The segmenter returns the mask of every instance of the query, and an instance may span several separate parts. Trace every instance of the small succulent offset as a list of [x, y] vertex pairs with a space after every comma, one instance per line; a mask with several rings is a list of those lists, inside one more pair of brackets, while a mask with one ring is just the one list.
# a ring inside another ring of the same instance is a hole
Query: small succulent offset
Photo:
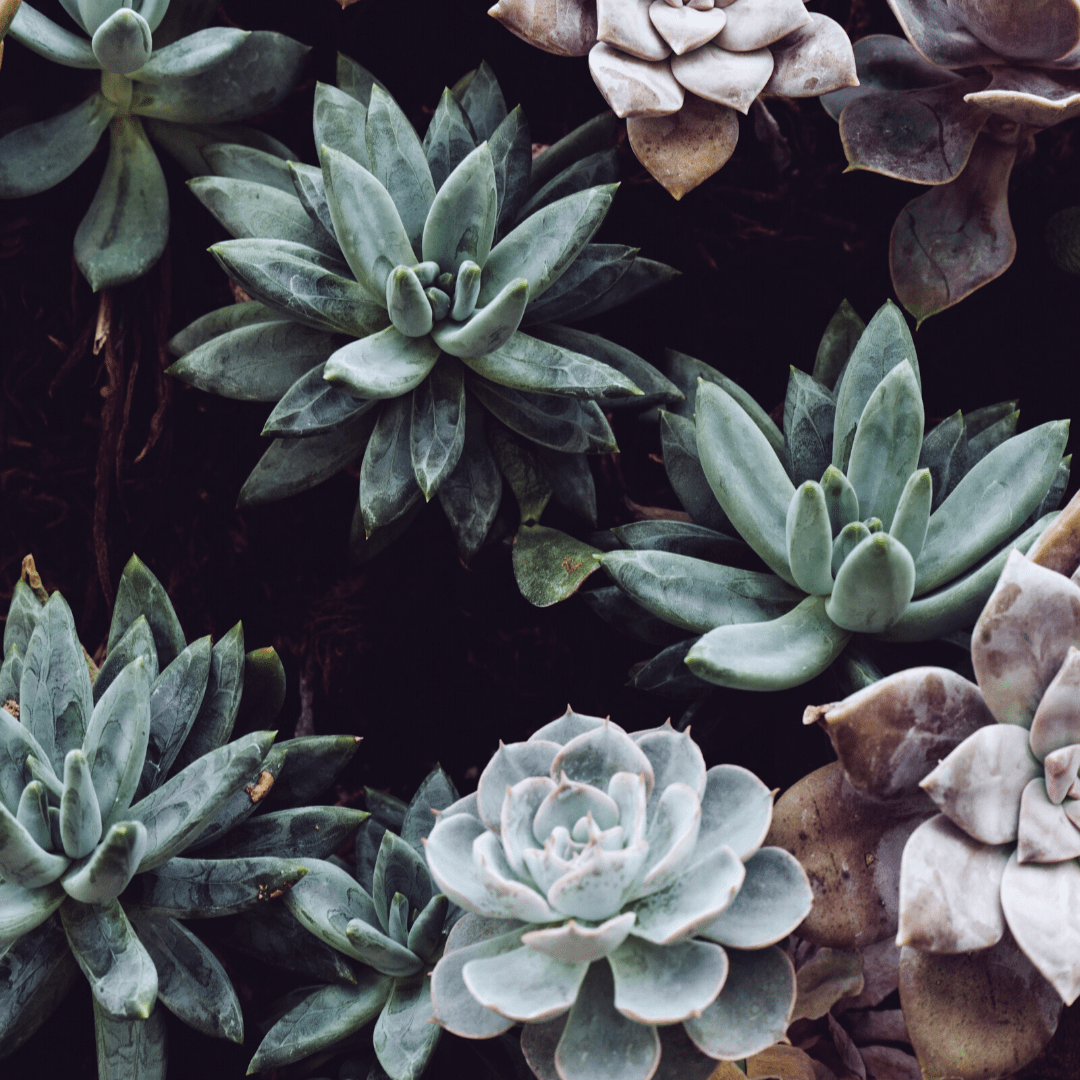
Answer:
[[87, 38], [55, 23], [25, 2], [18, 9], [8, 31], [10, 37], [50, 60], [69, 67], [101, 70], [101, 88], [74, 108], [49, 119], [17, 129], [0, 139], [0, 198], [24, 197], [44, 191], [63, 181], [91, 155], [106, 127], [110, 135], [110, 154], [97, 191], [73, 241], [76, 262], [95, 291], [141, 277], [161, 257], [168, 239], [169, 207], [164, 174], [147, 136], [190, 166], [194, 144], [229, 137], [267, 147], [281, 147], [275, 140], [225, 122], [245, 119], [271, 107], [284, 98], [297, 79], [308, 48], [283, 35], [269, 32], [251, 33], [228, 27], [205, 28], [173, 41], [166, 22], [158, 42], [153, 38], [169, 12], [180, 23], [193, 0], [162, 0], [61, 0], [63, 8]]
[[655, 1075], [706, 1078], [720, 1060], [738, 1060], [770, 1046], [784, 1035], [795, 999], [795, 974], [787, 955], [776, 946], [810, 910], [810, 886], [798, 861], [780, 849], [761, 846], [772, 816], [772, 792], [751, 773], [735, 765], [707, 766], [689, 734], [665, 726], [629, 735], [613, 722], [568, 712], [525, 741], [500, 747], [481, 775], [477, 792], [441, 813], [424, 847], [433, 879], [448, 897], [469, 912], [453, 929], [430, 982], [435, 1018], [447, 1031], [470, 1038], [492, 1038], [523, 1022], [522, 1049], [536, 1076], [570, 1080], [647, 1080]]
[[1031, 154], [1037, 132], [1080, 114], [1080, 4], [1075, 0], [1050, 0], [1029, 9], [994, 0], [888, 0], [908, 40], [888, 35], [868, 36], [854, 45], [860, 86], [821, 99], [838, 123], [849, 165], [925, 185], [931, 190], [908, 203], [894, 225], [889, 249], [893, 285], [903, 304], [920, 321], [954, 304], [1004, 272], [1014, 259], [1016, 244], [1007, 203], [1009, 179], [1015, 163]]
[[391, 96], [359, 64], [339, 58], [339, 89], [319, 84], [313, 124], [322, 170], [227, 147], [208, 150], [219, 177], [193, 180], [192, 189], [236, 238], [211, 248], [221, 265], [257, 301], [212, 312], [175, 337], [171, 346], [182, 358], [170, 372], [216, 394], [277, 402], [263, 433], [277, 437], [240, 491], [241, 506], [271, 501], [316, 485], [362, 454], [353, 550], [365, 556], [364, 535], [392, 539], [437, 492], [466, 557], [477, 551], [491, 526], [501, 493], [501, 480], [483, 426], [500, 423], [553, 453], [553, 466], [574, 472], [582, 454], [613, 450], [616, 442], [602, 410], [621, 403], [672, 400], [679, 395], [646, 361], [600, 337], [550, 323], [605, 310], [669, 279], [671, 268], [636, 257], [636, 248], [589, 242], [611, 205], [615, 164], [608, 119], [598, 117], [532, 160], [529, 134], [520, 106], [508, 113], [500, 89], [486, 64], [444, 93], [422, 142]]
[[[356, 866], [305, 856], [309, 873], [284, 899], [301, 937], [344, 954], [350, 978], [305, 991], [267, 1032], [248, 1071], [272, 1069], [346, 1044], [365, 1025], [374, 1020], [373, 1049], [383, 1071], [393, 1080], [414, 1080], [422, 1074], [443, 1030], [431, 1021], [431, 970], [446, 941], [447, 932], [462, 912], [435, 887], [424, 860], [422, 842], [434, 826], [436, 813], [450, 810], [459, 798], [453, 785], [441, 768], [433, 770], [408, 804], [378, 792], [367, 792], [371, 814], [356, 837]], [[273, 964], [273, 950], [267, 949], [263, 957]]]
[[[618, 531], [631, 549], [596, 556], [625, 595], [667, 623], [705, 635], [693, 643], [676, 643], [653, 662], [659, 672], [685, 662], [694, 675], [721, 686], [768, 691], [800, 685], [830, 667], [855, 633], [896, 642], [941, 638], [974, 622], [1013, 545], [1027, 548], [1048, 523], [1069, 478], [1069, 458], [1063, 459], [1069, 422], [1050, 422], [1016, 436], [1015, 401], [965, 417], [958, 412], [924, 435], [924, 410], [915, 347], [900, 310], [887, 303], [865, 329], [852, 310], [843, 305], [824, 336], [814, 377], [792, 368], [784, 410], [784, 433], [746, 393], [711, 367], [675, 353], [671, 375], [687, 390], [686, 415], [661, 413], [664, 460], [673, 486], [697, 520], [738, 533], [768, 570], [747, 569], [746, 549], [722, 533], [675, 522], [641, 522]], [[593, 602], [618, 619], [625, 607], [602, 595]], [[646, 668], [638, 682], [654, 677]]]
[[306, 872], [299, 863], [278, 857], [184, 858], [179, 855], [209, 835], [219, 835], [251, 814], [282, 765], [271, 761], [274, 731], [257, 731], [228, 743], [244, 690], [271, 719], [281, 705], [284, 673], [272, 649], [245, 656], [239, 624], [212, 647], [208, 636], [188, 645], [165, 591], [148, 569], [133, 556], [120, 581], [104, 662], [98, 670], [80, 645], [69, 608], [59, 592], [47, 597], [28, 559], [26, 580], [17, 583], [6, 621], [0, 683], [0, 1045], [0, 1057], [12, 1052], [44, 1022], [83, 969], [92, 988], [100, 1074], [104, 1079], [165, 1075], [165, 1024], [159, 1000], [186, 1023], [208, 1034], [241, 1041], [243, 1028], [238, 999], [217, 959], [178, 919], [207, 918], [243, 910], [288, 889]]
[[574, 56], [588, 54], [591, 74], [599, 90], [618, 117], [626, 119], [630, 145], [642, 163], [677, 200], [723, 166], [736, 148], [739, 130], [736, 112], [746, 114], [759, 94], [809, 98], [857, 84], [851, 43], [842, 27], [827, 16], [807, 11], [801, 0], [572, 0], [558, 5], [533, 3], [529, 0], [499, 0], [488, 12], [525, 41], [547, 51]]
[[805, 859], [818, 903], [799, 933], [820, 944], [849, 949], [894, 935], [902, 948], [898, 984], [907, 1027], [925, 1075], [970, 1078], [1011, 1074], [1037, 1055], [1052, 1035], [1062, 1008], [1080, 994], [1080, 942], [1071, 917], [1080, 887], [1077, 769], [1080, 765], [1080, 721], [1076, 718], [1080, 635], [1080, 499], [1075, 498], [1026, 555], [1014, 549], [976, 625], [970, 647], [977, 684], [944, 669], [927, 667], [901, 671], [837, 703], [807, 710], [829, 733], [841, 761], [804, 778], [779, 800], [770, 839]]

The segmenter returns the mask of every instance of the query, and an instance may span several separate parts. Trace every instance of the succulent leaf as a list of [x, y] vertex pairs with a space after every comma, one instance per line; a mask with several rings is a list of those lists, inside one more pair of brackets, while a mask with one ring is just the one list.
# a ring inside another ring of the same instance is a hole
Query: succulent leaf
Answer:
[[63, 28], [27, 4], [19, 4], [7, 32], [16, 40], [34, 52], [54, 62], [75, 68], [96, 69], [101, 66], [89, 44], [85, 39]]
[[827, 616], [844, 630], [873, 633], [885, 630], [900, 618], [911, 599], [915, 582], [915, 566], [911, 555], [901, 543], [886, 533], [878, 532], [864, 538], [846, 556], [836, 573], [832, 592], [825, 605]]
[[405, 336], [394, 326], [377, 333], [352, 341], [332, 354], [326, 363], [323, 377], [329, 383], [359, 398], [372, 399], [394, 399], [406, 394], [421, 384], [433, 368], [439, 356], [439, 347], [427, 336]]
[[35, 890], [56, 880], [66, 870], [70, 860], [62, 855], [52, 853], [38, 844], [29, 830], [5, 806], [0, 806], [0, 870], [4, 882], [28, 890]]
[[933, 488], [930, 470], [924, 468], [910, 475], [900, 496], [889, 533], [906, 548], [914, 560], [917, 560], [924, 544], [932, 508]]
[[428, 502], [458, 463], [464, 445], [466, 421], [466, 403], [463, 377], [460, 367], [444, 356], [411, 396], [410, 447], [413, 472]]
[[[71, 859], [80, 859], [90, 854], [102, 836], [102, 818], [88, 763], [84, 754], [78, 750], [70, 750], [66, 756], [64, 766], [64, 791], [61, 799], [59, 824], [64, 853]], [[45, 836], [37, 841], [46, 847], [49, 838]]]
[[49, 819], [48, 789], [39, 781], [31, 781], [23, 790], [16, 813], [16, 819], [27, 831], [36, 844], [46, 850], [52, 846], [52, 840]]
[[820, 477], [830, 464], [835, 397], [818, 379], [808, 376], [792, 365], [785, 399], [783, 425], [790, 474], [795, 485]]
[[[360, 507], [367, 536], [402, 516], [423, 496], [413, 471], [411, 447], [411, 400], [407, 397], [390, 398], [381, 408], [361, 465], [360, 488]], [[430, 344], [429, 339], [405, 339], [400, 340], [417, 340]]]
[[453, 170], [477, 145], [471, 122], [455, 95], [447, 88], [443, 92], [438, 105], [425, 133], [422, 144], [434, 187], [437, 192]]
[[792, 576], [800, 589], [812, 595], [827, 595], [832, 591], [833, 581], [832, 567], [833, 543], [829, 508], [822, 486], [812, 481], [807, 481], [798, 487], [788, 509], [786, 524], [787, 551]]
[[61, 884], [70, 897], [84, 904], [98, 905], [117, 897], [127, 886], [138, 869], [147, 845], [147, 831], [140, 822], [124, 821], [111, 826], [88, 857], [71, 865], [61, 880]]
[[[677, 1022], [689, 1015], [700, 1014], [715, 1000], [727, 976], [728, 963], [725, 951], [713, 942], [690, 940], [667, 946], [658, 946], [631, 935], [608, 959], [614, 980], [614, 1008], [637, 1025], [665, 1024]], [[604, 1032], [609, 1039], [612, 1033]]]
[[503, 231], [517, 218], [518, 212], [525, 198], [533, 165], [529, 127], [520, 104], [514, 108], [500, 123], [488, 140], [495, 171], [499, 210], [498, 228]]
[[417, 1080], [426, 1066], [442, 1032], [440, 1025], [428, 1022], [431, 1017], [431, 990], [429, 978], [424, 974], [408, 979], [395, 980], [391, 994], [377, 1020], [373, 1035], [373, 1045], [380, 1064], [388, 1075], [399, 1080]]
[[286, 894], [284, 903], [300, 923], [315, 936], [338, 951], [356, 959], [362, 959], [346, 933], [347, 926], [356, 919], [375, 926], [379, 922], [372, 896], [349, 873], [333, 863], [310, 858], [307, 863], [310, 871], [303, 881]]
[[456, 467], [442, 480], [438, 492], [439, 502], [454, 532], [462, 559], [469, 561], [480, 548], [495, 517], [502, 489], [502, 479], [493, 455], [484, 436], [484, 416], [474, 397], [466, 393], [465, 441]]
[[288, 439], [328, 435], [343, 428], [351, 421], [376, 407], [378, 401], [359, 398], [330, 384], [325, 378], [325, 361], [298, 376], [285, 391], [268, 417], [262, 434], [278, 436]]
[[423, 259], [435, 261], [443, 272], [456, 274], [464, 261], [468, 260], [484, 267], [491, 249], [498, 213], [498, 194], [495, 171], [491, 151], [487, 143], [481, 143], [456, 166], [435, 195], [423, 225], [422, 244]]
[[167, 1031], [164, 1010], [154, 1008], [146, 1019], [119, 1017], [111, 1014], [94, 996], [93, 1000], [95, 1035], [100, 1051], [98, 1059], [98, 1073], [100, 1080], [124, 1080], [134, 1074], [149, 1080], [166, 1080], [166, 1047]]
[[[319, 82], [316, 86], [313, 122], [316, 147], [327, 146], [342, 153], [367, 170], [370, 165], [367, 150], [365, 133], [367, 116], [367, 102], [360, 102], [355, 96], [335, 87]], [[370, 97], [370, 84], [366, 90]]]

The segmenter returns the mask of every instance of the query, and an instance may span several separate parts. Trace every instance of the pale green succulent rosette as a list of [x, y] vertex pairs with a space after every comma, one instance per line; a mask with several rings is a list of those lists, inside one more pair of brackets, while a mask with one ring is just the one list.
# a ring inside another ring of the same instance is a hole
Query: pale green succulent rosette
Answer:
[[382, 85], [360, 66], [341, 56], [338, 89], [321, 84], [316, 91], [314, 130], [322, 170], [233, 146], [209, 146], [205, 152], [217, 176], [194, 180], [191, 188], [235, 238], [211, 248], [223, 268], [256, 300], [208, 314], [173, 339], [174, 375], [215, 394], [276, 403], [263, 433], [276, 437], [240, 492], [241, 506], [278, 500], [319, 483], [362, 455], [359, 498], [353, 529], [353, 553], [368, 558], [401, 532], [436, 493], [467, 559], [480, 547], [493, 522], [503, 486], [486, 434], [500, 424], [547, 452], [546, 465], [587, 500], [596, 498], [580, 455], [614, 450], [616, 441], [603, 411], [616, 406], [674, 401], [680, 393], [643, 359], [609, 340], [552, 322], [574, 321], [632, 298], [672, 277], [671, 268], [637, 257], [635, 248], [589, 242], [606, 215], [615, 191], [610, 117], [598, 117], [532, 160], [529, 131], [520, 107], [508, 112], [497, 82], [485, 64], [445, 92], [422, 140]]
[[[76, 234], [74, 248], [77, 264], [95, 291], [139, 278], [160, 258], [168, 239], [169, 207], [164, 174], [149, 140], [153, 139], [188, 166], [200, 167], [193, 143], [232, 138], [287, 156], [289, 152], [275, 140], [232, 124], [274, 106], [293, 88], [308, 49], [285, 35], [220, 27], [202, 29], [155, 49], [154, 35], [170, 7], [169, 0], [62, 0], [64, 9], [87, 38], [57, 24], [25, 2], [17, 9], [8, 31], [10, 37], [57, 64], [102, 71], [100, 90], [67, 112], [13, 131], [0, 139], [0, 198], [16, 198], [44, 192], [69, 176], [90, 156], [106, 128], [110, 133], [110, 150], [103, 177]], [[186, 0], [173, 0], [174, 12], [182, 21]]]
[[524, 742], [501, 746], [481, 776], [477, 792], [440, 814], [425, 846], [431, 876], [447, 896], [469, 912], [451, 933], [430, 982], [435, 1019], [452, 1034], [489, 1039], [523, 1023], [522, 1048], [536, 1076], [581, 1080], [602, 1075], [613, 1080], [709, 1076], [718, 1060], [738, 1060], [782, 1039], [795, 1001], [795, 973], [785, 953], [775, 946], [805, 918], [811, 907], [810, 882], [796, 859], [777, 848], [761, 847], [772, 817], [772, 792], [751, 773], [734, 765], [707, 768], [695, 742], [669, 725], [629, 735], [612, 722], [568, 712]]
[[855, 634], [888, 643], [938, 639], [972, 626], [1014, 546], [1026, 551], [1051, 520], [1069, 479], [1068, 421], [1050, 422], [1018, 435], [1016, 401], [950, 417], [925, 434], [919, 369], [910, 333], [899, 310], [888, 302], [866, 326], [843, 304], [823, 338], [813, 377], [792, 367], [781, 430], [748, 394], [713, 368], [683, 354], [671, 353], [669, 373], [688, 395], [680, 411], [660, 414], [664, 461], [672, 486], [695, 522], [639, 522], [614, 530], [624, 549], [596, 556], [616, 585], [584, 595], [601, 615], [661, 644], [690, 631], [704, 636], [671, 644], [634, 677], [637, 686], [693, 696], [697, 679], [738, 689], [775, 690], [800, 685], [832, 666]]
[[[272, 1069], [351, 1046], [357, 1033], [373, 1020], [372, 1046], [383, 1071], [393, 1080], [416, 1080], [424, 1070], [443, 1030], [431, 1021], [431, 970], [446, 941], [447, 932], [461, 912], [435, 887], [424, 860], [422, 842], [435, 824], [435, 812], [446, 810], [458, 801], [458, 793], [441, 768], [435, 768], [408, 803], [369, 790], [368, 803], [372, 813], [357, 835], [355, 868], [337, 860], [309, 858], [309, 874], [284, 898], [292, 927], [277, 927], [278, 936], [303, 949], [326, 948], [339, 958], [340, 971], [330, 984], [301, 992], [266, 1035], [250, 1065], [249, 1072]], [[281, 949], [278, 938], [267, 935], [254, 951], [269, 963], [280, 963]]]
[[270, 749], [275, 733], [262, 730], [228, 742], [245, 687], [270, 718], [280, 709], [284, 675], [273, 649], [245, 655], [240, 624], [212, 646], [209, 636], [188, 644], [165, 591], [148, 569], [133, 556], [120, 582], [104, 663], [96, 669], [78, 641], [71, 613], [61, 595], [18, 582], [5, 625], [0, 708], [0, 1057], [12, 1052], [44, 1022], [83, 969], [93, 993], [100, 1076], [108, 1079], [165, 1075], [164, 1021], [158, 1000], [187, 1024], [207, 1034], [242, 1041], [243, 1028], [238, 999], [214, 954], [178, 920], [220, 916], [242, 911], [286, 890], [306, 872], [301, 864], [274, 854], [180, 857], [182, 853], [246, 820], [257, 808], [283, 767], [285, 749]]

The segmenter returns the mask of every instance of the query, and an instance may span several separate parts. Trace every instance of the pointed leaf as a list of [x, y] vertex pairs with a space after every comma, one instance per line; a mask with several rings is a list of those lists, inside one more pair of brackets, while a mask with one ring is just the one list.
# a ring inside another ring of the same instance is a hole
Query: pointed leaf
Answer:
[[[6, 807], [0, 806], [0, 870], [3, 876], [2, 884], [8, 884], [21, 890], [36, 890], [57, 880], [66, 869], [70, 860], [61, 854], [56, 854], [40, 846], [29, 831]], [[24, 906], [18, 901], [22, 893], [17, 892], [15, 896], [20, 912]], [[18, 914], [16, 919], [20, 924], [24, 915]]]
[[440, 504], [454, 532], [460, 556], [466, 561], [470, 561], [483, 543], [497, 511], [502, 491], [502, 479], [484, 434], [484, 410], [467, 392], [465, 436], [461, 454], [454, 470], [443, 478], [438, 490]]
[[593, 557], [598, 554], [596, 549], [559, 531], [538, 524], [530, 525], [523, 524], [514, 539], [513, 556], [514, 577], [522, 594], [533, 606], [547, 607], [566, 599], [575, 593], [586, 578], [599, 569], [600, 564]]
[[427, 500], [431, 499], [446, 476], [453, 472], [460, 458], [465, 438], [466, 409], [464, 383], [460, 365], [444, 356], [411, 396], [410, 444], [413, 472]]
[[361, 465], [360, 490], [360, 505], [367, 535], [401, 517], [422, 495], [413, 472], [410, 439], [412, 403], [407, 394], [385, 402], [381, 409]]
[[278, 748], [287, 753], [286, 760], [267, 801], [267, 806], [275, 810], [284, 808], [306, 806], [325, 793], [338, 775], [354, 756], [361, 742], [358, 736], [340, 735], [336, 736], [308, 736], [286, 740], [277, 744]]
[[731, 525], [716, 499], [707, 479], [698, 453], [696, 428], [692, 420], [673, 412], [660, 411], [660, 427], [664, 466], [670, 483], [679, 501], [687, 510], [693, 521], [712, 530], [733, 531]]
[[436, 192], [440, 189], [447, 177], [456, 167], [477, 145], [473, 129], [465, 111], [449, 89], [445, 89], [424, 136], [422, 146]]
[[468, 154], [451, 172], [431, 203], [422, 226], [422, 245], [423, 259], [437, 262], [441, 271], [456, 274], [464, 261], [469, 260], [483, 267], [491, 250], [498, 210], [498, 197], [495, 172], [490, 147], [483, 143]]
[[817, 379], [809, 376], [792, 366], [785, 400], [783, 424], [791, 478], [796, 485], [806, 481], [818, 481], [831, 461], [832, 435], [835, 401], [833, 394]]
[[942, 421], [926, 434], [920, 453], [919, 469], [926, 468], [930, 470], [932, 482], [932, 512], [938, 508], [969, 468], [965, 416], [959, 411]]
[[831, 391], [835, 389], [840, 373], [848, 361], [861, 335], [865, 329], [865, 324], [846, 299], [841, 302], [826, 328], [818, 347], [813, 372], [813, 378]]
[[289, 164], [282, 158], [270, 152], [238, 143], [212, 143], [201, 148], [202, 155], [216, 176], [270, 186], [286, 194], [295, 194]]
[[489, 139], [507, 114], [507, 107], [500, 87], [489, 65], [484, 61], [477, 69], [461, 79], [453, 88], [453, 93], [467, 114], [478, 139], [482, 140]]
[[298, 377], [282, 395], [267, 419], [262, 433], [288, 439], [327, 435], [337, 431], [376, 406], [376, 401], [356, 397], [334, 386], [325, 379], [326, 362], [322, 362]]
[[343, 807], [305, 807], [261, 814], [235, 828], [222, 840], [204, 850], [207, 857], [263, 856], [285, 851], [294, 859], [327, 859], [345, 844], [361, 823], [368, 817], [367, 813]]
[[382, 331], [349, 343], [339, 349], [327, 359], [324, 376], [327, 382], [359, 398], [376, 399], [394, 399], [407, 394], [422, 383], [434, 366], [439, 356], [439, 349], [430, 336], [406, 337], [393, 326]]
[[525, 198], [533, 163], [532, 158], [532, 147], [528, 124], [520, 105], [514, 108], [500, 123], [488, 140], [495, 170], [499, 209], [498, 228], [504, 231], [516, 218], [520, 207]]
[[89, 44], [84, 38], [65, 29], [40, 13], [28, 4], [19, 4], [14, 12], [14, 17], [6, 13], [8, 24], [6, 31], [16, 40], [34, 52], [56, 63], [71, 67], [98, 70], [101, 66]]

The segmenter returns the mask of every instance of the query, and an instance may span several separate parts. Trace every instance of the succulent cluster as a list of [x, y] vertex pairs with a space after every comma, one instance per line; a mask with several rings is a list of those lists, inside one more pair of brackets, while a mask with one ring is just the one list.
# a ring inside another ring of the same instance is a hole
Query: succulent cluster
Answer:
[[218, 960], [178, 919], [208, 918], [244, 910], [287, 890], [306, 872], [299, 863], [278, 856], [280, 845], [254, 856], [240, 845], [225, 858], [179, 857], [188, 849], [215, 840], [254, 812], [282, 766], [285, 752], [271, 750], [275, 732], [259, 730], [229, 743], [244, 689], [271, 720], [283, 701], [283, 673], [273, 649], [245, 655], [239, 623], [213, 647], [208, 636], [188, 644], [162, 585], [134, 556], [121, 577], [104, 661], [98, 669], [78, 641], [70, 610], [59, 592], [47, 597], [29, 559], [27, 579], [17, 583], [6, 621], [0, 695], [0, 1056], [12, 1052], [44, 1022], [82, 969], [92, 986], [101, 1076], [119, 1075], [118, 1068], [164, 1068], [164, 1021], [157, 1000], [197, 1030], [238, 1041], [243, 1038], [239, 1002]]
[[71, 175], [93, 152], [106, 127], [110, 136], [110, 153], [97, 192], [75, 235], [75, 260], [95, 291], [138, 278], [159, 260], [168, 239], [169, 207], [164, 174], [149, 141], [153, 139], [188, 166], [198, 161], [195, 144], [226, 138], [285, 151], [275, 140], [231, 123], [264, 111], [283, 99], [295, 82], [308, 49], [282, 34], [213, 27], [180, 36], [192, 0], [95, 0], [62, 0], [62, 6], [81, 33], [64, 28], [23, 2], [8, 27], [10, 37], [52, 61], [69, 67], [102, 71], [100, 89], [69, 111], [11, 132], [0, 138], [0, 198], [23, 197], [47, 190]]
[[605, 149], [611, 127], [603, 116], [578, 129], [533, 160], [528, 128], [520, 107], [508, 112], [496, 80], [485, 65], [445, 92], [422, 141], [390, 95], [359, 64], [339, 58], [339, 89], [319, 84], [313, 122], [322, 170], [231, 147], [210, 148], [209, 159], [220, 176], [193, 181], [194, 191], [236, 238], [211, 249], [221, 264], [256, 300], [206, 315], [175, 338], [173, 374], [211, 392], [277, 402], [264, 431], [276, 438], [240, 492], [242, 506], [275, 500], [319, 483], [362, 454], [353, 549], [365, 555], [364, 536], [391, 540], [437, 492], [466, 557], [474, 553], [488, 534], [501, 496], [501, 480], [483, 429], [500, 424], [552, 452], [551, 468], [574, 471], [572, 456], [616, 448], [604, 409], [630, 400], [646, 404], [679, 396], [651, 366], [624, 347], [550, 321], [574, 320], [622, 302], [668, 279], [670, 268], [637, 257], [635, 248], [590, 242], [613, 198], [614, 153]]
[[[596, 555], [623, 595], [667, 623], [705, 636], [673, 644], [637, 677], [642, 685], [686, 664], [695, 675], [717, 685], [760, 690], [797, 686], [828, 668], [856, 632], [892, 641], [919, 641], [943, 636], [973, 623], [1013, 545], [1026, 549], [1046, 526], [1067, 484], [1070, 458], [1063, 458], [1069, 423], [1049, 422], [1017, 436], [1015, 401], [964, 416], [959, 411], [925, 434], [919, 371], [913, 343], [899, 309], [887, 303], [865, 329], [850, 308], [842, 307], [824, 336], [813, 378], [792, 368], [781, 431], [747, 394], [709, 366], [675, 353], [670, 374], [687, 391], [686, 415], [661, 414], [664, 459], [672, 485], [698, 524], [643, 522], [616, 531], [628, 549]], [[618, 621], [627, 607], [617, 593], [586, 594], [600, 613]], [[735, 531], [750, 549], [737, 544], [725, 531]]]
[[841, 948], [861, 947], [894, 935], [902, 948], [898, 984], [906, 1023], [925, 1074], [970, 1078], [1011, 1073], [1038, 1054], [1053, 1033], [1062, 1004], [1074, 1001], [1080, 988], [1080, 955], [1069, 920], [1078, 878], [1075, 769], [1078, 765], [1075, 680], [1080, 604], [1074, 573], [1080, 560], [1080, 502], [1075, 498], [1026, 556], [1014, 549], [975, 626], [970, 650], [977, 684], [943, 668], [915, 668], [888, 677], [837, 703], [807, 710], [806, 721], [822, 724], [840, 759], [800, 781], [779, 800], [770, 837], [805, 863], [817, 902], [799, 933], [820, 944]]
[[1016, 244], [1007, 203], [1009, 180], [1014, 164], [1031, 153], [1037, 132], [1080, 114], [1080, 92], [1075, 73], [1080, 64], [1080, 9], [1075, 0], [1055, 0], [1027, 10], [1005, 3], [947, 2], [943, 0], [888, 0], [907, 39], [873, 34], [854, 46], [859, 85], [822, 98], [826, 108], [838, 122], [849, 165], [929, 186], [931, 190], [909, 202], [895, 222], [890, 243], [890, 266], [894, 287], [902, 303], [920, 321], [954, 304], [1004, 272], [1014, 259]]
[[694, 740], [668, 725], [630, 735], [610, 721], [568, 711], [524, 742], [502, 745], [481, 774], [477, 792], [441, 812], [425, 846], [431, 876], [447, 897], [469, 912], [452, 931], [430, 981], [435, 1020], [449, 1031], [472, 1038], [491, 1038], [523, 1022], [522, 1050], [537, 1076], [578, 1080], [603, 1075], [616, 1080], [649, 1080], [665, 1054], [680, 1062], [684, 1076], [708, 1076], [717, 1060], [739, 1060], [776, 1042], [786, 1029], [795, 997], [794, 971], [784, 952], [775, 946], [807, 915], [810, 887], [798, 862], [777, 848], [761, 847], [772, 813], [772, 792], [751, 773], [733, 765], [708, 769]]
[[[280, 963], [283, 955], [322, 950], [333, 958], [320, 972], [308, 963], [305, 971], [326, 983], [293, 995], [259, 1046], [249, 1071], [275, 1068], [351, 1045], [356, 1033], [375, 1020], [371, 1042], [381, 1069], [393, 1080], [415, 1080], [424, 1071], [442, 1030], [431, 1022], [430, 971], [460, 910], [434, 887], [423, 856], [422, 841], [433, 828], [436, 813], [451, 807], [459, 798], [450, 779], [438, 766], [425, 780], [408, 804], [379, 792], [367, 791], [369, 809], [355, 841], [355, 866], [332, 857], [333, 844], [322, 853], [305, 853], [309, 873], [284, 899], [286, 911], [250, 912], [236, 927], [256, 947], [248, 949], [270, 963]], [[258, 924], [258, 935], [251, 935], [252, 924]]]
[[488, 12], [514, 33], [535, 46], [562, 55], [588, 55], [590, 71], [599, 90], [617, 116], [628, 119], [628, 140], [641, 163], [677, 199], [721, 168], [734, 152], [740, 130], [736, 113], [746, 114], [760, 94], [810, 98], [857, 84], [851, 44], [841, 25], [826, 16], [807, 11], [801, 0], [613, 0], [574, 0], [560, 5], [538, 4], [525, 0], [499, 0]]

